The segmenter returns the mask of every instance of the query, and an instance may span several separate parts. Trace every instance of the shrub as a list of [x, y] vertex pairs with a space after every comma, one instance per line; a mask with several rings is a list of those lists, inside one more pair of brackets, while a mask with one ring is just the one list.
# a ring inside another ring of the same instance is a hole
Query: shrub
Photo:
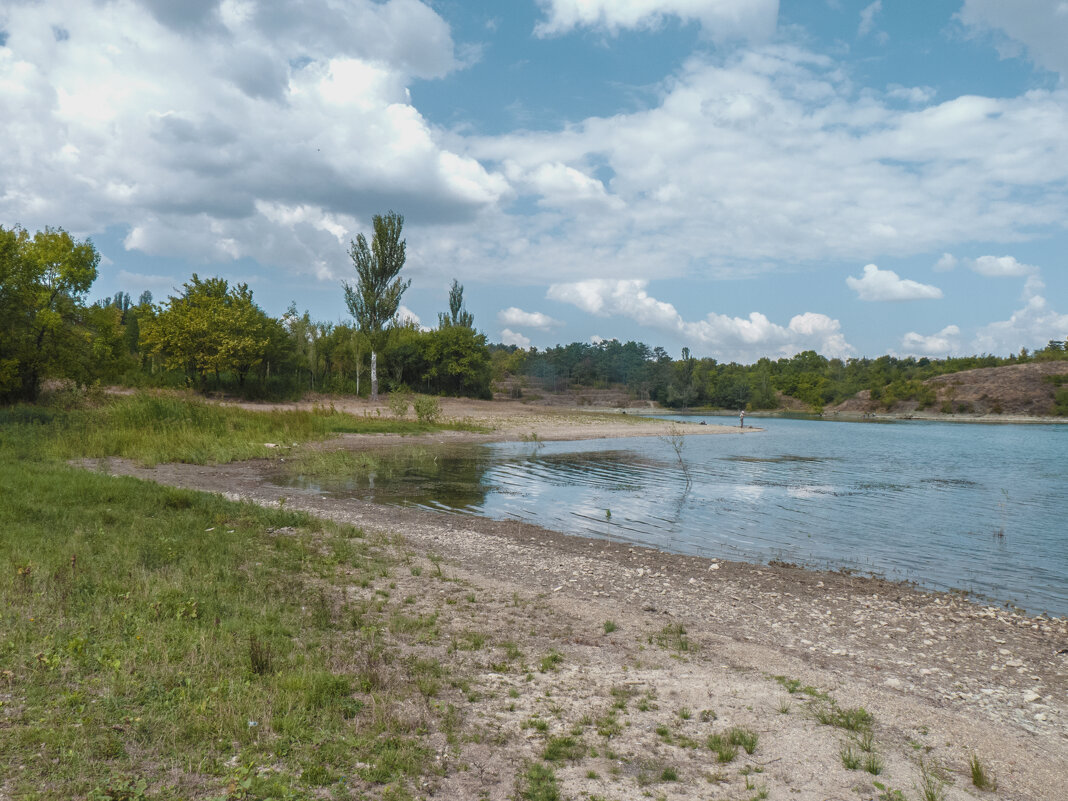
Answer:
[[433, 396], [422, 396], [417, 397], [414, 403], [415, 412], [419, 422], [431, 424], [437, 422], [441, 415], [441, 408], [438, 399]]
[[391, 414], [398, 419], [404, 419], [407, 415], [410, 403], [410, 398], [408, 392], [401, 390], [394, 390], [389, 394], [388, 403]]

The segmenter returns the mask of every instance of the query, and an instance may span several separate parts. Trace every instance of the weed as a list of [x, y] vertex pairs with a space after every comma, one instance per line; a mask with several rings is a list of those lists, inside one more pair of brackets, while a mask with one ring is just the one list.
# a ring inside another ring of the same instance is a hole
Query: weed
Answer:
[[614, 621], [608, 620], [603, 623], [604, 634], [609, 634], [617, 630], [618, 626]]
[[736, 727], [731, 729], [727, 732], [727, 737], [730, 743], [733, 745], [742, 747], [748, 755], [752, 755], [756, 749], [759, 737], [757, 733], [749, 729]]
[[877, 775], [881, 774], [884, 768], [884, 764], [878, 754], [870, 752], [865, 755], [863, 764], [864, 770], [873, 775]]
[[997, 790], [997, 784], [996, 780], [981, 761], [976, 753], [972, 753], [969, 759], [969, 765], [972, 785], [981, 790]]
[[563, 656], [555, 650], [549, 650], [551, 651], [540, 660], [539, 669], [540, 673], [545, 673], [558, 670], [558, 666], [563, 660]]
[[870, 753], [874, 751], [874, 734], [869, 730], [861, 733], [861, 735], [858, 739], [858, 744], [861, 750], [867, 753]]
[[920, 783], [917, 788], [922, 801], [943, 801], [946, 797], [946, 784], [936, 767], [926, 761], [920, 760]]
[[678, 652], [688, 652], [697, 650], [695, 644], [690, 641], [686, 636], [686, 628], [680, 623], [665, 625], [656, 635], [655, 640], [660, 647]]
[[664, 782], [671, 782], [678, 781], [679, 777], [677, 769], [673, 766], [669, 766], [664, 768], [659, 779]]
[[792, 705], [789, 697], [784, 697], [779, 700], [777, 708], [780, 714], [787, 715], [791, 712]]
[[819, 723], [850, 731], [857, 732], [868, 730], [874, 721], [871, 714], [862, 707], [849, 708], [843, 709], [832, 702], [819, 704], [813, 708], [814, 716]]
[[273, 655], [270, 643], [260, 640], [255, 634], [251, 634], [249, 638], [249, 648], [250, 668], [252, 673], [256, 675], [267, 675], [273, 673]]
[[728, 736], [717, 734], [708, 736], [707, 743], [708, 748], [716, 753], [717, 762], [725, 764], [731, 762], [736, 758], [738, 750], [737, 745], [731, 742]]
[[519, 786], [519, 797], [525, 801], [560, 801], [561, 797], [557, 783], [555, 773], [550, 766], [539, 763], [529, 765], [517, 782]]
[[549, 738], [542, 753], [542, 758], [548, 761], [577, 761], [586, 755], [587, 747], [583, 739], [572, 736], [557, 736]]
[[686, 721], [692, 719], [692, 712], [689, 708], [683, 707], [676, 712], [681, 720]]
[[879, 792], [877, 797], [878, 801], [907, 801], [905, 794], [900, 790], [891, 788], [878, 781], [873, 781], [872, 784]]
[[703, 709], [699, 714], [700, 721], [705, 723], [715, 721], [717, 718], [715, 711], [710, 709]]

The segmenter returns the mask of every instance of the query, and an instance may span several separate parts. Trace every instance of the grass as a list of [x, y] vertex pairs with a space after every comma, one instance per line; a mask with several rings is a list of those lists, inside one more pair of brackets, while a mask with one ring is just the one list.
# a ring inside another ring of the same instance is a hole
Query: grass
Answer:
[[920, 782], [917, 788], [922, 801], [944, 801], [946, 797], [946, 785], [935, 766], [926, 761], [920, 761]]
[[851, 745], [844, 745], [840, 752], [840, 758], [844, 767], [849, 770], [856, 770], [860, 768], [862, 760], [860, 755], [854, 749]]
[[655, 636], [656, 643], [662, 648], [680, 653], [695, 651], [697, 650], [696, 644], [690, 641], [686, 635], [686, 628], [680, 623], [665, 625]]
[[560, 801], [561, 797], [557, 783], [555, 773], [550, 766], [539, 763], [532, 763], [520, 777], [519, 798], [525, 801]]
[[873, 722], [873, 718], [869, 712], [862, 707], [846, 708], [840, 708], [834, 702], [818, 704], [813, 709], [813, 714], [819, 723], [854, 732], [863, 732], [869, 730]]
[[569, 736], [560, 736], [550, 737], [542, 753], [542, 758], [547, 761], [576, 761], [581, 759], [586, 755], [587, 749], [586, 744], [580, 737]]
[[[135, 398], [88, 411], [58, 412], [20, 407], [0, 411], [0, 650], [4, 687], [0, 773], [12, 798], [297, 798], [344, 775], [350, 786], [388, 786], [382, 797], [410, 798], [406, 787], [442, 771], [426, 738], [442, 731], [451, 742], [464, 721], [441, 693], [464, 682], [445, 665], [420, 655], [417, 646], [438, 636], [435, 615], [401, 613], [373, 588], [401, 564], [357, 529], [326, 523], [295, 512], [232, 502], [216, 496], [69, 468], [59, 458], [109, 453], [146, 459], [242, 456], [246, 444], [292, 437], [321, 434], [345, 422], [328, 412], [275, 417], [235, 432], [235, 443], [201, 448], [198, 441], [160, 432], [157, 445], [133, 432], [138, 420], [163, 420], [179, 412], [228, 425], [257, 415], [168, 399]], [[343, 587], [366, 587], [356, 600], [340, 592]], [[474, 648], [479, 637], [464, 634], [463, 644]], [[109, 440], [102, 428], [117, 425]]]
[[175, 393], [140, 393], [132, 396], [103, 399], [97, 407], [66, 409], [21, 405], [0, 409], [0, 428], [4, 433], [4, 443], [18, 458], [63, 460], [82, 458], [124, 457], [149, 466], [165, 462], [218, 463], [277, 455], [282, 448], [345, 433], [380, 433], [413, 434], [436, 430], [444, 427], [411, 421], [345, 414], [330, 407], [320, 407], [310, 411], [298, 410], [251, 411], [213, 404]]
[[979, 758], [977, 754], [973, 753], [969, 759], [970, 774], [972, 783], [977, 789], [984, 790], [997, 790], [997, 783], [993, 776]]

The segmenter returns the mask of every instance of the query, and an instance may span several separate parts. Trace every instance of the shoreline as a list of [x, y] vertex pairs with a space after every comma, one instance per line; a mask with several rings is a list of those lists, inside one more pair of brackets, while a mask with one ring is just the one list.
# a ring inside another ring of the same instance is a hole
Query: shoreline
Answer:
[[[687, 780], [670, 785], [671, 799], [737, 798], [751, 775], [718, 770], [708, 751], [685, 746], [684, 732], [719, 729], [680, 717], [682, 711], [713, 706], [717, 717], [760, 731], [759, 758], [748, 765], [775, 796], [820, 801], [830, 797], [876, 798], [872, 776], [843, 769], [839, 753], [852, 735], [817, 723], [819, 705], [862, 707], [871, 713], [885, 771], [876, 781], [908, 791], [919, 782], [921, 757], [940, 766], [955, 780], [947, 789], [947, 801], [980, 797], [968, 781], [968, 754], [980, 755], [1010, 798], [1038, 800], [1058, 797], [1068, 770], [1068, 619], [1024, 614], [897, 581], [777, 563], [763, 565], [676, 554], [627, 543], [569, 535], [528, 524], [330, 497], [270, 483], [275, 460], [215, 465], [162, 464], [153, 468], [107, 459], [84, 461], [85, 467], [223, 495], [231, 499], [302, 511], [382, 536], [416, 572], [438, 571], [446, 597], [452, 587], [479, 599], [477, 618], [462, 625], [509, 637], [525, 652], [559, 653], [563, 668], [534, 673], [518, 685], [472, 654], [472, 665], [489, 691], [471, 707], [488, 732], [497, 732], [500, 746], [466, 745], [469, 763], [483, 765], [480, 774], [512, 775], [514, 762], [537, 757], [543, 741], [523, 723], [532, 719], [559, 720], [563, 727], [626, 687], [657, 701], [646, 710], [628, 709], [626, 727], [610, 740], [619, 761], [602, 754], [587, 767], [556, 768], [566, 796], [636, 797], [632, 766], [668, 756]], [[486, 418], [486, 433], [447, 431], [413, 437], [351, 434], [316, 446], [358, 449], [424, 441], [461, 443], [520, 439], [536, 424], [548, 439], [664, 435], [664, 421], [631, 422], [573, 411], [514, 409]], [[509, 799], [514, 787], [500, 782], [477, 787], [456, 782], [445, 797]], [[416, 609], [432, 613], [440, 599], [398, 571], [396, 595], [417, 591]], [[736, 427], [693, 426], [685, 434], [740, 433]], [[664, 645], [667, 631], [684, 632], [685, 648]], [[498, 697], [519, 687], [523, 695], [503, 710]]]

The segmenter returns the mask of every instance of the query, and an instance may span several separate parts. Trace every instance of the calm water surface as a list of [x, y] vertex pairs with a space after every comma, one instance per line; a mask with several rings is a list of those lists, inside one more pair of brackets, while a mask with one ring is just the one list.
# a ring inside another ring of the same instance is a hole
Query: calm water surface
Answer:
[[1068, 425], [1018, 426], [912, 422], [876, 424], [760, 418], [761, 433], [686, 438], [682, 447], [682, 465], [670, 443], [656, 437], [543, 443], [502, 443], [407, 459], [401, 455], [380, 472], [320, 486], [322, 492], [352, 494], [376, 501], [529, 522], [563, 532], [650, 545], [669, 551], [747, 561], [782, 560], [820, 567], [848, 568], [916, 582], [934, 589], [963, 589], [992, 600], [1015, 604], [1033, 613], [1068, 614], [1068, 502], [1065, 480]]

